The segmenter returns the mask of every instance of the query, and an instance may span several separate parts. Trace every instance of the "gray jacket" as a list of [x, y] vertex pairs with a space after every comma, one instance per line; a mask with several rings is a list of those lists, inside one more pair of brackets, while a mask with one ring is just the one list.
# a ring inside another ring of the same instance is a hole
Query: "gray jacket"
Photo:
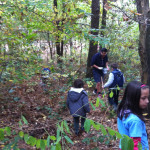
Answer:
[[86, 113], [91, 111], [90, 110], [90, 109], [88, 101], [88, 96], [86, 91], [82, 88], [71, 88], [69, 92], [68, 91], [67, 101], [67, 105], [70, 111], [70, 114], [74, 117], [78, 117], [80, 116], [85, 117]]

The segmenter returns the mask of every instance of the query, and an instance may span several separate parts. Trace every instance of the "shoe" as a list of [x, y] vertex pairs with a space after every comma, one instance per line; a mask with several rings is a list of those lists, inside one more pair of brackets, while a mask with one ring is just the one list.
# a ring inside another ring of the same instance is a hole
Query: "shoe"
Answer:
[[102, 93], [100, 92], [98, 92], [98, 95], [102, 95]]
[[96, 88], [93, 92], [93, 94], [97, 94], [97, 90]]
[[79, 132], [75, 132], [75, 135], [78, 136], [79, 136]]

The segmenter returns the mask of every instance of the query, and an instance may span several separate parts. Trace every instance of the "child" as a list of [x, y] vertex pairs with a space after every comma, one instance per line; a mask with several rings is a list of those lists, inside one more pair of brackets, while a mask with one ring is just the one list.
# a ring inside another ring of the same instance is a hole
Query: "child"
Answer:
[[[118, 117], [117, 120], [118, 129], [121, 134], [123, 134], [127, 135], [131, 138], [133, 139], [134, 145], [134, 150], [138, 150], [138, 143], [139, 141], [142, 145], [142, 150], [149, 150], [148, 139], [145, 125], [144, 118], [142, 114], [143, 110], [147, 107], [149, 102], [148, 98], [149, 96], [149, 86], [139, 83], [141, 82], [135, 81], [133, 81], [129, 83], [128, 84], [126, 87], [123, 98], [120, 104], [119, 105], [117, 112]], [[119, 147], [120, 149], [121, 147], [121, 141]]]
[[43, 84], [46, 84], [47, 82], [48, 77], [49, 78], [51, 72], [49, 68], [43, 68], [41, 75], [41, 79]]
[[[108, 100], [111, 106], [112, 105], [113, 105], [115, 112], [117, 109], [118, 103], [119, 91], [118, 87], [121, 87], [119, 88], [123, 87], [123, 85], [125, 81], [125, 79], [123, 73], [118, 69], [118, 65], [115, 63], [111, 64], [111, 66], [112, 71], [109, 75], [108, 81], [106, 82], [104, 86], [102, 86], [102, 88], [106, 88], [109, 87]], [[110, 94], [112, 91], [113, 95], [111, 97]]]
[[84, 128], [84, 124], [86, 116], [86, 113], [91, 111], [90, 110], [90, 109], [88, 101], [88, 96], [86, 92], [83, 88], [84, 86], [84, 82], [80, 79], [76, 79], [74, 82], [74, 87], [71, 87], [70, 91], [68, 92], [67, 101], [67, 105], [70, 111], [70, 113], [73, 117], [74, 125], [75, 134], [78, 135], [79, 135], [79, 119], [81, 116], [81, 129], [83, 132]]

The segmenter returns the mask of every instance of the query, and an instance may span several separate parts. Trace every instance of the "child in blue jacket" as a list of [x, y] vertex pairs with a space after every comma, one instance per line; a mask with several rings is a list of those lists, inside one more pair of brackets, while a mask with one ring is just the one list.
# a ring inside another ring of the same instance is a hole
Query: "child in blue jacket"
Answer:
[[[117, 117], [118, 115], [117, 122], [119, 132], [123, 135], [123, 134], [127, 135], [131, 138], [133, 139], [134, 145], [134, 150], [138, 150], [138, 143], [140, 142], [142, 145], [142, 150], [149, 150], [148, 138], [147, 135], [144, 117], [143, 116], [143, 110], [147, 108], [149, 101], [149, 95], [150, 91], [149, 86], [148, 86], [137, 81], [133, 81], [127, 84], [121, 103], [119, 105], [117, 112]], [[119, 146], [120, 150], [122, 148], [121, 141], [120, 142]]]
[[90, 112], [90, 109], [89, 105], [87, 92], [83, 89], [84, 85], [84, 82], [80, 79], [76, 79], [74, 82], [74, 87], [71, 87], [71, 88], [68, 93], [67, 100], [67, 105], [69, 109], [70, 113], [73, 117], [74, 125], [74, 130], [76, 135], [79, 135], [79, 122], [81, 116], [81, 129], [83, 132], [84, 128], [84, 124], [86, 117], [86, 113]]

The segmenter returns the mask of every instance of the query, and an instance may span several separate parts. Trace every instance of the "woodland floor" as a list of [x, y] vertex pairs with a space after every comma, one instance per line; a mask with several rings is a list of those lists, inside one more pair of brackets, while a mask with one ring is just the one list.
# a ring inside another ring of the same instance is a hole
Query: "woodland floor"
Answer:
[[[0, 105], [1, 109], [0, 114], [0, 128], [8, 126], [13, 130], [17, 131], [22, 130], [23, 132], [40, 139], [41, 138], [47, 138], [48, 133], [51, 135], [56, 135], [56, 125], [61, 119], [66, 120], [69, 125], [72, 134], [68, 135], [75, 145], [67, 144], [64, 149], [79, 150], [83, 149], [84, 150], [117, 150], [119, 141], [113, 139], [108, 136], [103, 136], [100, 132], [92, 128], [89, 133], [83, 133], [78, 137], [75, 136], [73, 130], [73, 124], [72, 119], [66, 106], [66, 100], [67, 92], [70, 87], [67, 86], [68, 79], [64, 77], [57, 79], [50, 78], [48, 82], [49, 87], [47, 87], [48, 91], [44, 92], [41, 86], [40, 82], [40, 77], [36, 76], [29, 81], [25, 81], [19, 85], [15, 85], [10, 83], [1, 84], [0, 89]], [[107, 100], [104, 96], [103, 100], [104, 100], [107, 106], [103, 108], [100, 106], [94, 110], [91, 108], [90, 114], [87, 114], [87, 118], [91, 119], [96, 122], [100, 123], [106, 127], [109, 127], [117, 131], [117, 122], [116, 115], [107, 104]], [[93, 88], [89, 87], [86, 84], [85, 89], [88, 91], [89, 101], [92, 101], [93, 105], [96, 101], [96, 96], [92, 94]], [[35, 150], [36, 148], [28, 145], [23, 141], [19, 141], [19, 148], [22, 148], [26, 150]], [[19, 122], [21, 118], [21, 114], [28, 120], [28, 125], [23, 125], [21, 129], [19, 127]], [[149, 120], [147, 120], [147, 130], [150, 134]], [[102, 140], [96, 141], [96, 140], [100, 135]], [[0, 150], [3, 146], [0, 142]], [[10, 137], [10, 139], [14, 137]]]

